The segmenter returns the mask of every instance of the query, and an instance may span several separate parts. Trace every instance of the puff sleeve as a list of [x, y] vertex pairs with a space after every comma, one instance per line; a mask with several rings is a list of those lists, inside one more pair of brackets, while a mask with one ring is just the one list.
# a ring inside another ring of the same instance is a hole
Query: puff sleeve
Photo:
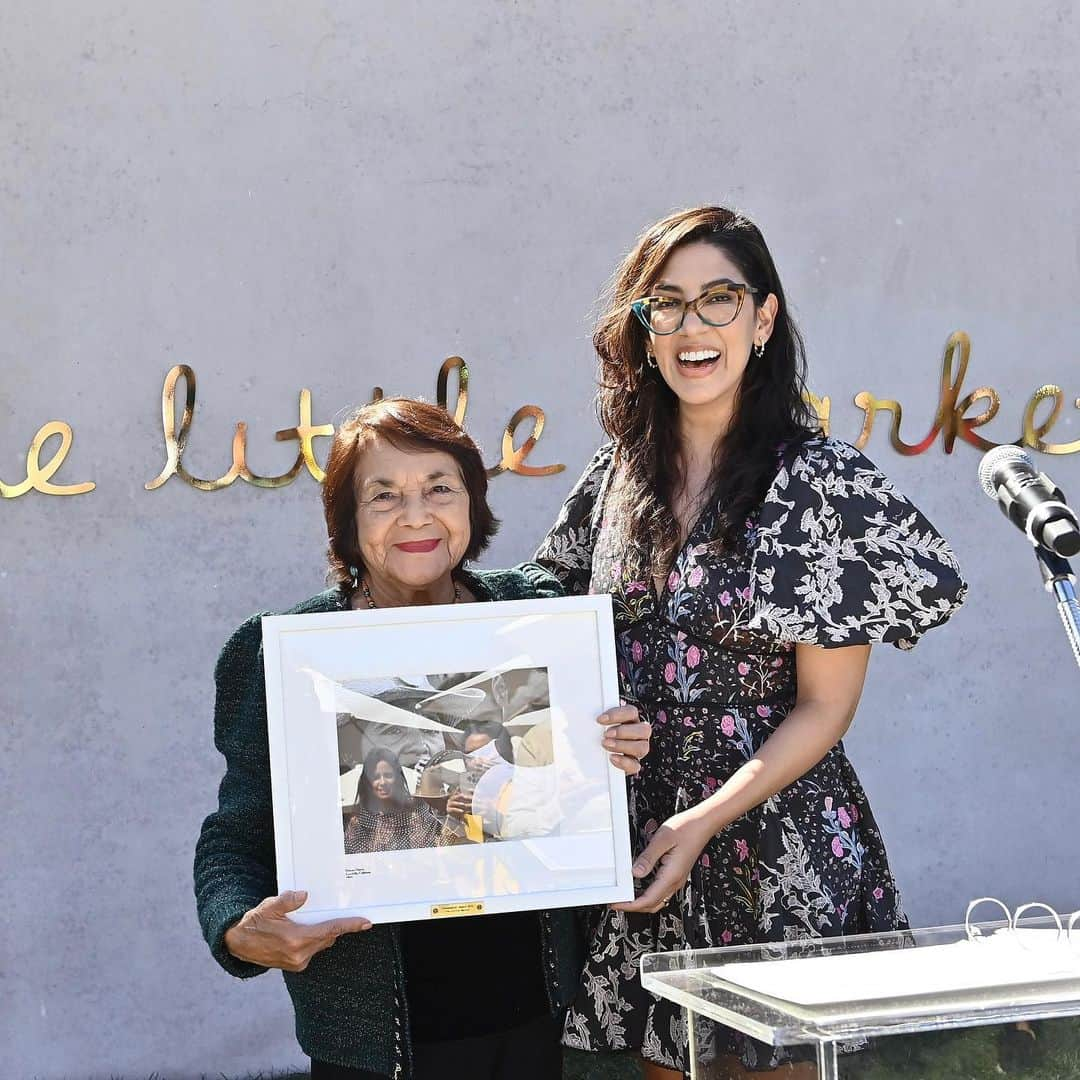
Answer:
[[614, 444], [607, 444], [598, 450], [566, 499], [555, 523], [534, 555], [534, 561], [557, 578], [567, 595], [580, 595], [588, 593], [592, 572], [593, 547], [599, 523], [597, 509], [602, 503], [614, 454]]
[[808, 441], [785, 460], [763, 502], [751, 564], [752, 612], [749, 628], [767, 633], [785, 643], [831, 647], [888, 642], [902, 649], [912, 648], [924, 632], [947, 621], [962, 603], [967, 588], [949, 545], [912, 503], [857, 449], [841, 441], [820, 437]]

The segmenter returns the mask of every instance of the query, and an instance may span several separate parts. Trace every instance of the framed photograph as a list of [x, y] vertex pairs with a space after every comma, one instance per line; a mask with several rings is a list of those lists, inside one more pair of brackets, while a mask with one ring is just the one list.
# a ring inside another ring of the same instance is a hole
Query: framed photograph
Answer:
[[634, 898], [624, 777], [603, 751], [597, 715], [619, 703], [610, 597], [594, 596], [264, 617], [262, 625], [279, 889], [307, 889], [309, 901], [292, 917], [310, 923], [345, 914], [365, 915], [377, 923], [626, 901]]

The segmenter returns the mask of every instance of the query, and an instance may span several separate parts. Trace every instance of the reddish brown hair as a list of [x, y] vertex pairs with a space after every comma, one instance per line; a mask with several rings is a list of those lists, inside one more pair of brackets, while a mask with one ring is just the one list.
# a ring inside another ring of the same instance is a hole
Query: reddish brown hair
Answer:
[[460, 469], [469, 498], [470, 540], [461, 562], [474, 559], [487, 548], [499, 525], [487, 502], [488, 477], [479, 449], [467, 433], [457, 425], [445, 409], [422, 401], [400, 397], [384, 399], [356, 409], [337, 427], [328, 456], [322, 493], [328, 540], [329, 581], [348, 588], [353, 582], [352, 568], [362, 570], [363, 562], [356, 531], [358, 500], [357, 466], [360, 454], [378, 437], [401, 449], [422, 452], [444, 452], [453, 457]]

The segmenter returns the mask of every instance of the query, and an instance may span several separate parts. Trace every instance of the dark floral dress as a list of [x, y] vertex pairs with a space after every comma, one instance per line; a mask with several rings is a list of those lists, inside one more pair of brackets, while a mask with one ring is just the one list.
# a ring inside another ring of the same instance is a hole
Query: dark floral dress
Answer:
[[[667, 817], [710, 796], [761, 747], [796, 702], [795, 644], [834, 646], [886, 642], [909, 649], [924, 631], [945, 621], [961, 602], [966, 588], [947, 544], [926, 520], [861, 453], [843, 442], [818, 437], [779, 455], [779, 470], [760, 509], [746, 523], [744, 542], [737, 551], [719, 550], [711, 540], [717, 511], [706, 509], [681, 550], [659, 597], [636, 561], [618, 548], [605, 499], [611, 486], [612, 447], [600, 450], [571, 494], [535, 558], [559, 577], [568, 592], [612, 594], [622, 691], [653, 725], [652, 749], [630, 786], [632, 848], [639, 852]], [[906, 923], [881, 836], [858, 779], [840, 742], [807, 774], [722, 830], [704, 849], [684, 889], [657, 915], [630, 915], [605, 909], [598, 913], [581, 990], [566, 1019], [565, 1044], [591, 1050], [639, 1049], [649, 1061], [687, 1071], [687, 1034], [681, 1008], [641, 990], [638, 963], [645, 952], [788, 940], [905, 928]], [[768, 1047], [711, 1024], [698, 1051], [704, 1055], [738, 1054], [748, 1068], [769, 1069], [791, 1057], [786, 1049]]]

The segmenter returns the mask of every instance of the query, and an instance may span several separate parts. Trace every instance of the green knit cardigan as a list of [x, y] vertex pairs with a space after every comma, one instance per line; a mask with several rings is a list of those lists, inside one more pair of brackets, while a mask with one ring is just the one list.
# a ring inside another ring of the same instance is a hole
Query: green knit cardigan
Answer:
[[[199, 920], [214, 958], [229, 974], [246, 979], [267, 969], [234, 958], [224, 946], [225, 931], [262, 900], [277, 893], [263, 665], [261, 613], [244, 622], [225, 645], [216, 664], [215, 744], [227, 762], [216, 811], [205, 818], [195, 852], [194, 881]], [[297, 1039], [305, 1053], [316, 1059], [405, 1079], [411, 1075], [411, 1042], [399, 927], [387, 923], [363, 932], [341, 936], [333, 946], [315, 955], [302, 973], [283, 973], [295, 1009]], [[575, 995], [583, 962], [582, 918], [572, 908], [537, 913], [541, 924], [542, 960], [552, 1014], [557, 1017]], [[532, 564], [519, 569], [469, 572], [461, 576], [478, 600], [494, 601], [562, 596], [558, 580]], [[349, 604], [343, 591], [332, 588], [290, 609], [288, 615], [345, 610]]]

